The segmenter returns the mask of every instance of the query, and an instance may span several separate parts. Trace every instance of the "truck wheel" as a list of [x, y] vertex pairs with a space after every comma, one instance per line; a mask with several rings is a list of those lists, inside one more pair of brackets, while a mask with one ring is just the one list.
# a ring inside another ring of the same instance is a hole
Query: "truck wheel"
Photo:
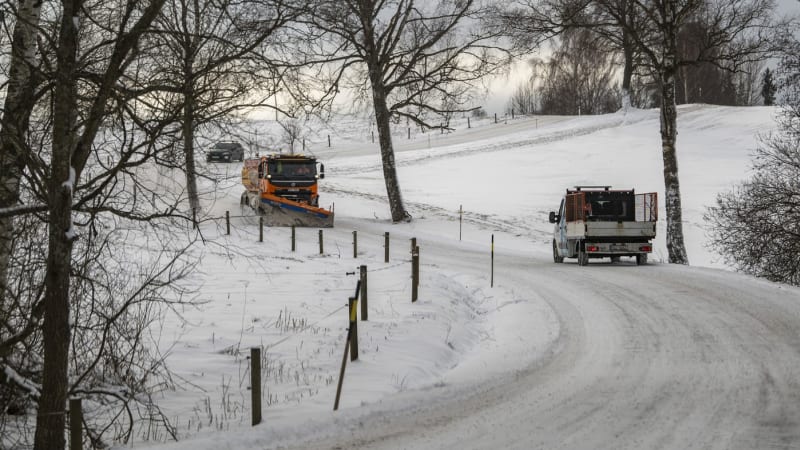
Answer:
[[557, 248], [557, 245], [555, 241], [553, 241], [553, 258], [555, 263], [563, 263], [564, 258], [563, 256], [559, 256]]
[[636, 261], [637, 265], [646, 265], [647, 263], [647, 254], [637, 254], [636, 257]]
[[584, 251], [586, 250], [580, 249], [579, 248], [578, 257], [578, 263], [580, 266], [584, 266], [588, 265], [588, 258], [589, 260], [588, 253]]
[[616, 263], [620, 261], [620, 256], [611, 256], [610, 258], [612, 263]]

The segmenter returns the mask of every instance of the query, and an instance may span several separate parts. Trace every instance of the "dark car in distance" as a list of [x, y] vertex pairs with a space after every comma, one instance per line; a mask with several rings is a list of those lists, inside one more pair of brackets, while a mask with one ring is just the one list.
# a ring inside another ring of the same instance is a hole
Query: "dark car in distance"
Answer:
[[218, 161], [227, 162], [234, 161], [243, 161], [244, 157], [244, 148], [239, 142], [218, 142], [208, 149], [206, 155], [207, 162]]

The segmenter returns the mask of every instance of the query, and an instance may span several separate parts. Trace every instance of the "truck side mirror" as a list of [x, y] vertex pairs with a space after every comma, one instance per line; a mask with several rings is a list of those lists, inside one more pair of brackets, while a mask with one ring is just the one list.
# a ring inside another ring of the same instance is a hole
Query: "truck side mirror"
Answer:
[[556, 223], [560, 218], [556, 213], [551, 211], [549, 214], [549, 222], [552, 223]]
[[319, 178], [322, 179], [326, 178], [325, 177], [324, 170], [324, 164], [320, 164]]

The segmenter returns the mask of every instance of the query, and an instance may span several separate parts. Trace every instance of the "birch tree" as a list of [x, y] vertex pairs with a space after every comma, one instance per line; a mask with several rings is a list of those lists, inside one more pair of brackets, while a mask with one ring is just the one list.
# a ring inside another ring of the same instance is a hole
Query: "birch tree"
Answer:
[[[750, 60], [763, 58], [770, 49], [770, 39], [774, 25], [772, 18], [773, 3], [768, 0], [721, 0], [706, 2], [699, 0], [655, 0], [635, 4], [641, 15], [648, 19], [639, 27], [625, 27], [658, 78], [661, 92], [660, 119], [667, 225], [667, 246], [669, 263], [689, 264], [684, 241], [677, 147], [677, 114], [675, 81], [680, 66], [705, 61], [719, 63], [724, 60], [735, 66]], [[709, 38], [690, 61], [679, 59], [678, 37], [681, 30], [696, 14], [701, 14], [712, 31]], [[606, 0], [597, 0], [601, 8], [607, 5]], [[614, 15], [612, 7], [605, 10]]]
[[[16, 10], [12, 10], [13, 32], [10, 42], [10, 59], [8, 79], [0, 126], [0, 209], [18, 206], [20, 185], [26, 163], [25, 153], [23, 143], [26, 138], [34, 102], [34, 91], [41, 81], [37, 74], [39, 59], [37, 55], [35, 39], [42, 5], [41, 0], [21, 0], [16, 5]], [[8, 268], [15, 230], [13, 220], [9, 217], [0, 217], [0, 320], [8, 309], [5, 304]]]

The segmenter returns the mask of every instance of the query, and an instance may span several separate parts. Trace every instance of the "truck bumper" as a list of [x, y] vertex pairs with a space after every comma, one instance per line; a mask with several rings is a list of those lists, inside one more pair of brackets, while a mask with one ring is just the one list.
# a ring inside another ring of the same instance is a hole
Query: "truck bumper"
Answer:
[[584, 247], [587, 253], [591, 256], [631, 256], [639, 254], [647, 254], [652, 252], [652, 245], [649, 243], [598, 243], [586, 242]]

